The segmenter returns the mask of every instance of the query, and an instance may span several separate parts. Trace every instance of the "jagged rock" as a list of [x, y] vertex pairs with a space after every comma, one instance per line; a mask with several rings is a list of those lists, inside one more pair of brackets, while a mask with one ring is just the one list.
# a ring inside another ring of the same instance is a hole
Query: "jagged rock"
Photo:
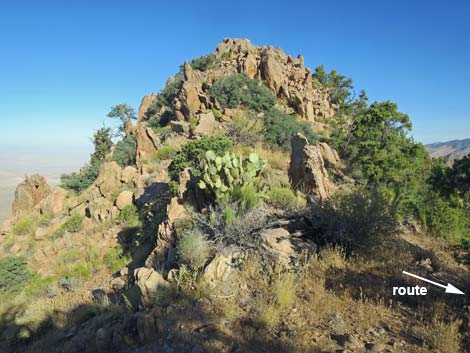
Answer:
[[254, 47], [248, 39], [234, 38], [224, 38], [222, 43], [218, 44], [216, 48], [216, 56], [221, 56], [225, 53], [228, 52], [236, 54], [241, 54], [247, 52], [253, 51]]
[[134, 181], [134, 177], [135, 178], [137, 174], [137, 170], [135, 167], [131, 166], [126, 166], [122, 171], [121, 178], [121, 182], [126, 183], [124, 184], [129, 184]]
[[151, 104], [155, 102], [157, 100], [157, 96], [155, 92], [151, 92], [153, 93], [150, 95], [145, 95], [142, 100], [140, 106], [138, 110], [138, 123], [139, 123], [144, 120], [145, 120], [145, 116]]
[[243, 64], [243, 71], [249, 78], [253, 79], [256, 77], [258, 70], [258, 66], [256, 58], [252, 53], [248, 53]]
[[12, 213], [14, 217], [20, 218], [29, 214], [33, 211], [33, 208], [41, 202], [45, 198], [50, 194], [51, 190], [44, 177], [36, 174], [29, 177], [26, 177], [24, 181], [17, 186], [15, 193], [15, 197], [12, 208]]
[[100, 166], [99, 175], [95, 183], [99, 188], [102, 196], [108, 199], [115, 197], [121, 186], [121, 175], [122, 171], [120, 166], [116, 162], [112, 161], [113, 162], [105, 162]]
[[194, 71], [189, 63], [185, 61], [184, 68], [184, 81], [181, 89], [177, 97], [177, 98], [181, 105], [181, 108], [176, 111], [181, 111], [185, 118], [188, 120], [195, 116], [196, 112], [201, 108], [201, 101], [199, 97], [203, 95], [202, 86], [203, 81], [200, 71]]
[[291, 258], [296, 257], [296, 253], [295, 248], [292, 243], [290, 239], [290, 233], [286, 230], [282, 228], [278, 228], [274, 229], [268, 229], [261, 232], [260, 236], [268, 250], [272, 252], [277, 258], [280, 263], [286, 266], [290, 264]]
[[141, 301], [144, 306], [149, 306], [152, 302], [156, 294], [159, 289], [168, 287], [169, 283], [164, 279], [162, 275], [155, 270], [143, 267], [134, 270], [134, 276], [136, 283], [139, 288], [141, 292]]
[[170, 124], [171, 127], [174, 132], [180, 134], [186, 135], [189, 134], [190, 128], [189, 123], [188, 123], [184, 121], [171, 121]]
[[231, 274], [234, 273], [235, 269], [233, 265], [234, 258], [234, 254], [219, 254], [206, 266], [203, 277], [206, 282], [212, 287], [213, 287], [222, 282], [227, 281]]
[[328, 145], [329, 144], [322, 142], [324, 143], [319, 143], [318, 146], [320, 150], [320, 152], [325, 163], [330, 166], [333, 167], [337, 166], [340, 160], [339, 156], [336, 150]]
[[46, 214], [51, 213], [54, 217], [59, 215], [65, 211], [66, 211], [66, 201], [68, 196], [68, 192], [64, 189], [60, 187], [55, 187], [52, 191], [40, 204], [41, 213]]
[[106, 198], [102, 197], [95, 200], [89, 206], [90, 213], [93, 219], [97, 222], [103, 222], [107, 220], [115, 218], [115, 212], [113, 209], [113, 203]]
[[265, 80], [267, 85], [275, 94], [277, 96], [279, 93], [283, 83], [283, 68], [281, 64], [278, 59], [276, 59], [274, 51], [269, 50], [265, 50], [261, 63], [261, 77]]
[[195, 136], [202, 136], [206, 135], [211, 134], [216, 130], [218, 126], [218, 122], [216, 120], [211, 110], [210, 112], [204, 113], [199, 115], [199, 122], [193, 132]]
[[123, 210], [126, 207], [132, 205], [133, 201], [133, 195], [134, 195], [132, 191], [125, 190], [120, 193], [116, 200], [116, 205], [119, 210]]
[[322, 199], [326, 199], [330, 198], [330, 187], [328, 174], [324, 166], [324, 162], [318, 147], [309, 144], [307, 139], [299, 133], [292, 137], [291, 142], [292, 147], [291, 156], [291, 160], [289, 170], [289, 178], [294, 189], [300, 190], [307, 194], [312, 194]]
[[146, 127], [142, 124], [138, 124], [135, 135], [136, 135], [136, 153], [137, 161], [144, 160], [149, 157], [153, 155], [157, 150], [158, 146], [160, 145], [160, 141], [158, 137], [155, 133], [150, 127]]

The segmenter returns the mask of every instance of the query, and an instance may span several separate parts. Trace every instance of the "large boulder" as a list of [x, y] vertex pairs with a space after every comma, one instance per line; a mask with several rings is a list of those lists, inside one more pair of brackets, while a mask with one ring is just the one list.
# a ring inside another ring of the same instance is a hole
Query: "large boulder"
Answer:
[[261, 232], [260, 236], [263, 242], [263, 244], [276, 258], [279, 262], [285, 266], [289, 266], [291, 259], [295, 257], [297, 253], [294, 246], [291, 241], [291, 237], [289, 232], [282, 228], [277, 228], [275, 229], [268, 229]]
[[213, 111], [208, 111], [210, 112], [204, 113], [199, 115], [199, 122], [195, 129], [194, 128], [193, 134], [196, 136], [201, 136], [208, 135], [214, 133], [217, 128], [219, 125], [214, 116]]
[[175, 113], [178, 120], [185, 119], [183, 120], [188, 120], [194, 117], [197, 112], [201, 109], [201, 99], [204, 94], [202, 88], [203, 80], [200, 72], [192, 69], [191, 65], [187, 61], [184, 64], [184, 81], [175, 103], [176, 112]]
[[309, 145], [308, 140], [300, 133], [292, 137], [291, 142], [292, 147], [291, 156], [291, 160], [289, 170], [289, 175], [290, 181], [294, 189], [300, 190], [308, 195], [312, 195], [317, 197], [320, 199], [326, 199], [330, 198], [330, 186], [328, 174], [325, 168], [323, 159], [320, 150], [317, 146]]
[[41, 203], [40, 208], [42, 213], [48, 214], [49, 212], [54, 217], [59, 215], [67, 211], [67, 203], [66, 201], [69, 193], [64, 189], [60, 187], [56, 187]]
[[337, 166], [340, 160], [340, 158], [337, 151], [326, 143], [324, 142], [323, 142], [318, 144], [319, 149], [321, 154], [324, 161], [328, 166], [335, 167]]
[[274, 52], [270, 50], [266, 50], [261, 62], [261, 77], [265, 80], [268, 87], [274, 92], [276, 96], [278, 95], [284, 80], [284, 74], [282, 65], [276, 57]]
[[122, 171], [121, 178], [121, 182], [125, 184], [129, 184], [133, 182], [137, 174], [137, 170], [135, 167], [131, 166], [126, 166]]
[[117, 193], [121, 187], [121, 181], [122, 171], [120, 166], [115, 162], [113, 161], [104, 163], [100, 166], [99, 175], [95, 183], [97, 185], [102, 196], [110, 200], [117, 196]]
[[151, 127], [147, 127], [142, 124], [138, 124], [135, 131], [136, 141], [136, 158], [138, 162], [154, 155], [157, 149], [160, 144], [160, 140]]
[[122, 210], [127, 207], [132, 205], [133, 201], [133, 192], [128, 190], [124, 190], [126, 191], [122, 191], [118, 196], [116, 200], [116, 207], [120, 210]]
[[161, 274], [154, 270], [145, 267], [134, 269], [134, 274], [135, 282], [139, 288], [141, 293], [141, 300], [144, 307], [150, 306], [154, 300], [157, 292], [163, 288], [168, 288], [169, 284], [163, 277]]
[[15, 193], [15, 198], [12, 207], [12, 213], [14, 217], [20, 218], [29, 214], [33, 211], [34, 207], [38, 204], [51, 193], [51, 188], [47, 183], [44, 177], [36, 174], [29, 177], [26, 177], [24, 181], [17, 186]]

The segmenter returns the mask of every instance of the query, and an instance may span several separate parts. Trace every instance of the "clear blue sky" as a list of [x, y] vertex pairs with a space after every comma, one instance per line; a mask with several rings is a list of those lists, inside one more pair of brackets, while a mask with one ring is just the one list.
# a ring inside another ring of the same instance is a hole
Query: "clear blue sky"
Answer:
[[303, 53], [307, 66], [314, 67], [321, 64], [353, 78], [358, 91], [364, 87], [372, 100], [392, 100], [398, 102], [400, 110], [410, 115], [414, 123], [414, 135], [418, 141], [429, 142], [470, 137], [470, 5], [464, 1], [283, 1], [235, 1], [114, 1], [2, 1], [0, 14], [0, 153], [19, 144], [26, 148], [54, 147], [58, 149], [77, 148], [91, 149], [89, 139], [94, 129], [101, 126], [111, 105], [126, 102], [137, 108], [143, 95], [161, 89], [167, 79], [183, 61], [212, 51], [224, 37], [247, 37], [255, 44], [280, 46], [289, 54]]

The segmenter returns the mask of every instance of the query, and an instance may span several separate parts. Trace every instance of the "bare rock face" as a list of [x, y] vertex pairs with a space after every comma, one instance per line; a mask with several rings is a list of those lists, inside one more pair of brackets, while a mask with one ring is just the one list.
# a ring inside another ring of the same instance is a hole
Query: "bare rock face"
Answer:
[[290, 233], [286, 230], [282, 228], [278, 228], [274, 229], [268, 229], [259, 234], [266, 248], [276, 256], [278, 261], [285, 266], [288, 266], [292, 258], [294, 258], [297, 254], [293, 245], [290, 239]]
[[275, 52], [271, 50], [267, 49], [263, 54], [261, 64], [261, 77], [265, 80], [268, 87], [273, 91], [276, 96], [278, 96], [284, 80], [284, 74], [282, 65], [279, 61], [275, 56]]
[[138, 124], [135, 135], [136, 135], [136, 155], [138, 163], [141, 160], [153, 155], [157, 150], [158, 146], [160, 145], [160, 141], [158, 137], [153, 130], [149, 127], [147, 127], [142, 124]]
[[64, 212], [67, 208], [66, 202], [69, 192], [64, 189], [60, 187], [56, 187], [40, 204], [41, 212], [46, 214], [49, 213], [53, 216], [57, 216]]
[[121, 179], [122, 171], [120, 166], [115, 162], [113, 161], [104, 163], [100, 166], [99, 175], [95, 183], [99, 188], [99, 190], [103, 197], [108, 199], [112, 199], [119, 190], [121, 186]]
[[22, 217], [31, 213], [36, 205], [37, 205], [45, 198], [51, 193], [51, 188], [47, 183], [44, 177], [36, 174], [29, 177], [26, 177], [25, 181], [18, 185], [15, 192], [15, 197], [12, 208], [12, 212], [14, 217]]
[[324, 142], [318, 144], [319, 149], [325, 163], [329, 166], [333, 167], [337, 166], [340, 161], [340, 158], [337, 151], [326, 143]]
[[210, 112], [200, 114], [199, 119], [200, 117], [199, 122], [193, 132], [195, 136], [202, 136], [214, 133], [214, 132], [217, 128], [219, 124], [216, 120], [212, 111], [208, 111]]
[[137, 175], [137, 171], [135, 167], [131, 166], [126, 166], [122, 171], [121, 178], [121, 182], [125, 184], [129, 184], [132, 183]]
[[308, 194], [313, 195], [321, 199], [326, 199], [330, 198], [330, 187], [328, 174], [325, 168], [323, 159], [319, 148], [309, 144], [307, 139], [302, 134], [297, 134], [292, 138], [291, 143], [292, 146], [291, 159], [289, 170], [289, 177], [293, 188], [300, 190]]
[[122, 191], [118, 196], [116, 200], [116, 207], [120, 210], [122, 210], [127, 207], [132, 205], [133, 201], [133, 192], [128, 190], [124, 190], [126, 191]]
[[145, 95], [142, 100], [140, 106], [138, 110], [138, 123], [144, 120], [145, 120], [145, 116], [151, 104], [155, 102], [157, 100], [157, 96], [155, 92], [151, 92], [153, 93], [150, 95]]
[[240, 54], [254, 50], [254, 47], [248, 39], [234, 38], [224, 38], [222, 43], [218, 44], [216, 48], [216, 53], [215, 51], [216, 56], [221, 56], [227, 52], [236, 54]]
[[184, 81], [175, 103], [176, 112], [175, 112], [177, 120], [182, 120], [182, 118], [188, 120], [195, 116], [196, 112], [203, 108], [201, 99], [204, 94], [202, 88], [203, 80], [201, 72], [193, 70], [191, 66], [188, 62], [185, 62], [184, 67]]

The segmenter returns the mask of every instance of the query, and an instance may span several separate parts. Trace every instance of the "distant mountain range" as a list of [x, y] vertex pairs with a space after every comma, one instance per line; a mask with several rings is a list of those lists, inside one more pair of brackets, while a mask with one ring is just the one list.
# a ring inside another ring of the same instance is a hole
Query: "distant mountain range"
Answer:
[[427, 150], [428, 150], [432, 157], [436, 158], [438, 157], [442, 157], [446, 160], [449, 165], [453, 164], [453, 160], [460, 159], [469, 154], [470, 154], [470, 139], [465, 139], [463, 140], [456, 140], [445, 142], [440, 142], [426, 145]]

